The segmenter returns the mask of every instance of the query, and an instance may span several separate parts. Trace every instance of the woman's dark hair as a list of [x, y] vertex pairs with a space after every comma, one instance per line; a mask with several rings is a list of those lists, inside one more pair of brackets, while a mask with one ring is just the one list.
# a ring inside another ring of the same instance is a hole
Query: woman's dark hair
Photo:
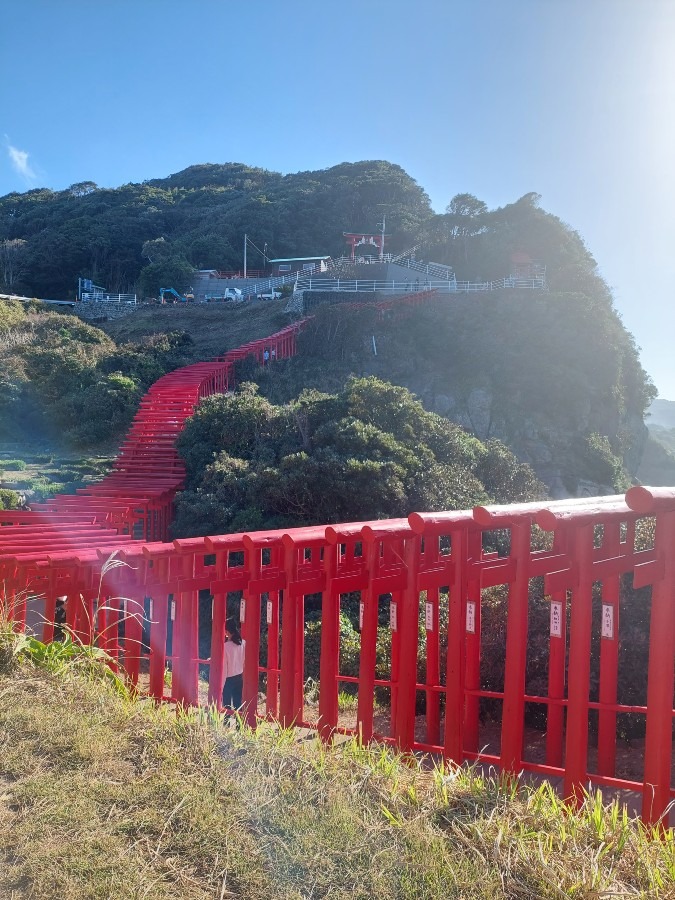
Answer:
[[232, 641], [236, 644], [241, 646], [242, 639], [238, 624], [236, 622], [234, 619], [228, 619], [226, 623], [226, 630], [229, 634]]

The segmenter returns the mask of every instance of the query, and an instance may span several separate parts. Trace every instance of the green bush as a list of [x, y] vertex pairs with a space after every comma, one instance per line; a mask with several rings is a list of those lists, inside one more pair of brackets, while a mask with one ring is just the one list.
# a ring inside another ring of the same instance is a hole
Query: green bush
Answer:
[[10, 510], [19, 508], [20, 504], [20, 498], [18, 493], [10, 489], [0, 488], [0, 510]]
[[210, 397], [202, 403], [178, 439], [178, 446], [187, 466], [187, 489], [178, 499], [174, 531], [177, 536], [220, 532], [405, 516], [415, 510], [465, 509], [482, 502], [534, 499], [545, 492], [529, 467], [521, 465], [506, 447], [494, 440], [485, 445], [453, 423], [426, 410], [409, 391], [377, 379], [351, 377], [339, 393], [330, 395], [306, 389], [292, 402], [279, 407], [258, 394], [256, 385], [244, 384], [236, 395]]
[[2, 459], [0, 462], [0, 471], [24, 471], [27, 467], [27, 463], [21, 459]]

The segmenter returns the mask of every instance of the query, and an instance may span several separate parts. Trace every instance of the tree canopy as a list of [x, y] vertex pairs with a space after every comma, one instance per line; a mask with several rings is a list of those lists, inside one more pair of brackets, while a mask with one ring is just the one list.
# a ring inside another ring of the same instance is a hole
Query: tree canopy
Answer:
[[[240, 267], [243, 233], [255, 234], [258, 245], [267, 244], [269, 256], [343, 252], [343, 231], [373, 231], [385, 211], [391, 252], [417, 246], [421, 257], [453, 266], [459, 280], [481, 281], [505, 276], [518, 256], [545, 266], [548, 290], [449, 296], [404, 321], [378, 318], [374, 310], [320, 312], [301, 340], [301, 356], [269, 373], [255, 374], [271, 402], [289, 403], [309, 384], [331, 394], [339, 393], [350, 373], [371, 374], [414, 390], [426, 406], [461, 424], [482, 440], [500, 439], [558, 492], [620, 490], [637, 468], [646, 436], [642, 417], [655, 391], [640, 362], [636, 345], [614, 308], [612, 296], [580, 234], [540, 206], [540, 196], [533, 191], [496, 210], [471, 193], [456, 193], [441, 216], [432, 214], [427, 195], [400, 167], [379, 159], [286, 175], [235, 163], [193, 166], [169, 177], [107, 190], [85, 180], [58, 192], [40, 189], [0, 197], [0, 288], [55, 298], [72, 295], [80, 274], [117, 291], [136, 287], [143, 295], [156, 296], [161, 286], [185, 290], [192, 284], [193, 268]], [[161, 350], [157, 331], [174, 329], [149, 307], [152, 321], [143, 334], [153, 335], [122, 348], [103, 338], [93, 344], [82, 330], [33, 310], [26, 321], [12, 326], [3, 344], [0, 407], [7, 422], [11, 404], [20, 396], [47, 413], [63, 433], [77, 441], [104, 440], [126, 424], [151, 372], [162, 374], [165, 365], [196, 360], [199, 351]], [[93, 428], [83, 402], [106, 403], [124, 411]], [[102, 325], [109, 334], [121, 333], [113, 324]], [[69, 333], [68, 341], [58, 336], [62, 327]], [[8, 306], [0, 318], [14, 314]]]
[[415, 510], [464, 509], [481, 502], [526, 500], [545, 495], [545, 489], [528, 466], [521, 464], [499, 441], [481, 442], [447, 420], [426, 410], [408, 390], [373, 378], [351, 378], [336, 395], [306, 389], [293, 401], [279, 406], [260, 396], [254, 384], [244, 384], [238, 394], [212, 397], [203, 402], [179, 439], [179, 449], [187, 464], [187, 490], [178, 498], [175, 534], [201, 534], [404, 516]]
[[[237, 163], [197, 165], [165, 178], [108, 189], [85, 180], [62, 191], [39, 189], [0, 197], [0, 275], [4, 275], [5, 286], [26, 291], [31, 295], [56, 299], [73, 297], [80, 276], [87, 277], [115, 292], [136, 288], [149, 295], [159, 287], [158, 280], [171, 277], [187, 283], [190, 268], [241, 268], [244, 233], [255, 234], [258, 245], [267, 244], [269, 256], [303, 256], [312, 253], [339, 255], [344, 251], [343, 231], [375, 230], [384, 210], [391, 225], [390, 250], [406, 250], [430, 215], [429, 197], [400, 167], [382, 160], [341, 164], [324, 170], [283, 175]], [[178, 273], [166, 268], [167, 263], [181, 267]], [[1, 253], [12, 254], [8, 264]], [[161, 259], [155, 257], [162, 241]], [[155, 268], [163, 261], [165, 270]]]

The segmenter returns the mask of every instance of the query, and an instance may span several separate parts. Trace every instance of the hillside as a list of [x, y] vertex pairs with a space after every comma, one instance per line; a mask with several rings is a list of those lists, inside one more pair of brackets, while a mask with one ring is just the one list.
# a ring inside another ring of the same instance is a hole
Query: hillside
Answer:
[[70, 644], [27, 642], [0, 623], [0, 729], [4, 737], [0, 768], [0, 895], [20, 900], [57, 896], [63, 900], [205, 898], [381, 898], [462, 897], [468, 900], [531, 897], [597, 897], [599, 892], [669, 896], [673, 875], [672, 845], [653, 840], [615, 804], [605, 809], [598, 798], [590, 798], [582, 810], [569, 817], [548, 785], [515, 791], [473, 769], [448, 770], [350, 741], [329, 750], [305, 735], [262, 723], [257, 733], [231, 728], [218, 714], [183, 714], [166, 705], [157, 708], [131, 696], [89, 652]]
[[[547, 484], [554, 495], [608, 493], [621, 489], [640, 461], [646, 435], [642, 414], [650, 390], [630, 339], [609, 306], [590, 308], [589, 299], [581, 294], [510, 292], [481, 296], [445, 296], [405, 317], [378, 318], [372, 309], [321, 308], [300, 340], [298, 358], [257, 372], [245, 363], [239, 378], [258, 380], [263, 394], [276, 403], [290, 402], [307, 386], [332, 393], [341, 390], [350, 374], [371, 375], [412, 390], [428, 409], [452, 420], [483, 441], [500, 439]], [[143, 307], [127, 318], [99, 323], [105, 332], [68, 315], [36, 308], [32, 312], [6, 303], [5, 341], [0, 340], [3, 373], [0, 377], [0, 440], [31, 444], [40, 439], [72, 448], [110, 447], [119, 442], [145, 389], [164, 372], [200, 359], [211, 358], [252, 339], [272, 333], [287, 322], [281, 301], [240, 306], [219, 305]]]
[[641, 463], [636, 476], [642, 483], [657, 486], [667, 486], [675, 483], [675, 402], [659, 398], [653, 401], [648, 410], [647, 414], [646, 423], [649, 433]]
[[181, 366], [217, 356], [249, 340], [269, 335], [287, 322], [280, 302], [261, 303], [245, 308], [224, 304], [189, 307], [142, 307], [130, 318], [101, 323], [107, 332], [68, 313], [36, 303], [28, 307], [13, 301], [0, 302], [0, 441], [14, 448], [48, 445], [57, 449], [80, 450], [91, 448], [113, 449], [121, 440], [144, 391], [163, 374]]
[[236, 395], [215, 395], [203, 401], [178, 438], [178, 449], [186, 464], [186, 486], [177, 501], [172, 534], [178, 537], [293, 527], [306, 525], [404, 517], [414, 510], [437, 511], [468, 508], [484, 503], [520, 502], [544, 498], [547, 492], [529, 467], [521, 464], [498, 440], [482, 442], [442, 417], [429, 412], [405, 389], [374, 378], [348, 378], [343, 390], [331, 395], [310, 388], [285, 405], [275, 405], [257, 395], [254, 385], [244, 384]]
[[675, 429], [675, 401], [657, 398], [651, 404], [648, 410], [648, 419], [647, 423], [649, 427], [654, 426], [667, 429]]
[[[71, 295], [80, 274], [114, 289], [134, 288], [155, 295], [161, 283], [183, 288], [197, 267], [239, 267], [244, 230], [275, 254], [342, 253], [345, 229], [371, 229], [386, 206], [390, 251], [417, 245], [419, 256], [453, 266], [458, 278], [476, 281], [507, 275], [518, 257], [533, 260], [546, 271], [547, 289], [447, 295], [408, 318], [378, 318], [370, 311], [319, 312], [302, 341], [299, 358], [266, 373], [244, 371], [274, 403], [287, 403], [307, 387], [337, 393], [351, 374], [372, 375], [412, 390], [427, 408], [454, 421], [482, 440], [500, 439], [547, 484], [553, 496], [611, 493], [625, 487], [638, 470], [647, 435], [643, 417], [656, 391], [641, 364], [634, 341], [617, 315], [611, 294], [581, 236], [543, 208], [534, 192], [493, 211], [471, 194], [456, 194], [442, 215], [433, 215], [424, 191], [399, 167], [380, 160], [285, 176], [235, 164], [194, 166], [168, 178], [106, 191], [84, 182], [60, 193], [38, 190], [0, 197], [0, 244], [13, 261], [3, 269], [5, 283], [51, 297]], [[118, 443], [144, 390], [163, 373], [270, 333], [288, 322], [281, 303], [191, 308], [143, 306], [130, 317], [95, 327], [35, 307], [27, 313], [5, 304], [0, 319], [0, 437], [18, 432], [27, 440], [44, 433], [78, 448]]]
[[[236, 163], [198, 165], [164, 178], [107, 190], [85, 181], [57, 193], [45, 188], [0, 197], [0, 246], [3, 250], [0, 278], [10, 292], [57, 299], [74, 297], [80, 275], [115, 292], [137, 288], [141, 294], [156, 296], [160, 286], [172, 286], [180, 290], [189, 284], [191, 268], [229, 269], [242, 267], [244, 232], [262, 249], [267, 245], [268, 257], [303, 256], [313, 253], [339, 255], [344, 249], [343, 232], [375, 228], [385, 203], [393, 229], [388, 249], [395, 253], [412, 245], [431, 213], [427, 195], [400, 167], [381, 160], [342, 164], [325, 170], [284, 175]], [[262, 268], [263, 259], [249, 260], [249, 266]]]
[[101, 329], [119, 345], [144, 343], [158, 335], [175, 331], [187, 334], [190, 339], [189, 362], [214, 358], [251, 340], [259, 339], [275, 332], [288, 323], [288, 318], [283, 311], [285, 304], [283, 300], [250, 305], [222, 304], [211, 304], [163, 306], [145, 306], [140, 308], [131, 316], [100, 323]]
[[349, 374], [374, 375], [411, 389], [427, 408], [455, 421], [481, 440], [500, 439], [546, 483], [554, 496], [612, 493], [623, 488], [640, 463], [646, 435], [642, 414], [651, 394], [631, 339], [610, 307], [592, 303], [588, 295], [551, 292], [539, 295], [511, 291], [487, 295], [444, 297], [406, 317], [380, 319], [369, 309], [347, 312], [337, 307], [322, 307], [301, 339], [299, 357], [255, 376], [263, 393], [275, 402], [288, 401], [307, 385], [331, 392], [339, 389]]

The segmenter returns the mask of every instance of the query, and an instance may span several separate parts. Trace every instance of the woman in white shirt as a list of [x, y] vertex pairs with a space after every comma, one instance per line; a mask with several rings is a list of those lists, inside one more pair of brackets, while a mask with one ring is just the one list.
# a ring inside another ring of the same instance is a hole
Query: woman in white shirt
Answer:
[[242, 638], [237, 623], [230, 618], [226, 624], [225, 634], [226, 638], [224, 649], [224, 671], [225, 679], [223, 691], [223, 706], [236, 710], [242, 706], [242, 692], [245, 649], [245, 642]]

